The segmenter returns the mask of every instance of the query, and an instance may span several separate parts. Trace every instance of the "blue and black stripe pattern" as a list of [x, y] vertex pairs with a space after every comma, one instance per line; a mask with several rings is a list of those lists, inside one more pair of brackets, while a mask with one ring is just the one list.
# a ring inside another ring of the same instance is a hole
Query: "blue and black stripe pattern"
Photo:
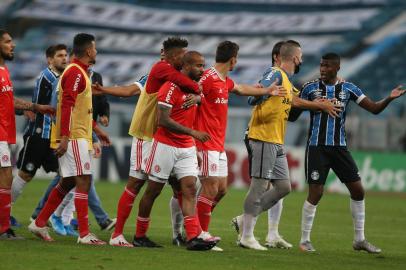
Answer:
[[335, 98], [342, 107], [342, 111], [338, 117], [334, 118], [323, 112], [317, 112], [311, 111], [310, 114], [311, 118], [308, 144], [312, 146], [324, 145], [325, 146], [346, 146], [346, 136], [345, 129], [346, 109], [351, 99], [358, 104], [365, 96], [362, 91], [362, 90], [353, 84], [348, 82], [337, 83], [334, 85], [326, 85], [320, 79], [306, 83], [302, 88], [300, 97], [311, 101], [322, 97], [330, 99]]
[[[51, 69], [47, 68], [42, 71], [36, 83], [32, 98], [32, 102], [40, 104], [47, 105], [51, 103], [51, 99], [53, 86], [54, 82], [58, 80], [58, 75], [54, 73]], [[34, 121], [29, 123], [25, 130], [25, 134], [30, 136], [35, 135], [41, 136], [41, 138], [48, 139], [50, 138], [51, 122], [51, 116], [46, 114], [44, 115], [37, 113]]]

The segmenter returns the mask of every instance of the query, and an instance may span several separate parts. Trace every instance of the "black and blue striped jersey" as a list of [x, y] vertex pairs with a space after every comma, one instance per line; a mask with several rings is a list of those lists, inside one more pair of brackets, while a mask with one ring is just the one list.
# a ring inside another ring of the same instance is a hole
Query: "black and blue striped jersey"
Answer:
[[[49, 105], [51, 102], [52, 91], [54, 82], [58, 80], [59, 75], [53, 72], [50, 68], [45, 68], [41, 73], [37, 80], [35, 89], [34, 89], [32, 98], [32, 102], [45, 105]], [[29, 121], [24, 133], [24, 134], [29, 136], [34, 135], [40, 135], [42, 139], [50, 139], [51, 121], [51, 116], [47, 114], [43, 115], [40, 113], [36, 113], [35, 121]]]
[[306, 83], [303, 87], [300, 94], [301, 98], [312, 101], [319, 98], [336, 99], [338, 103], [342, 106], [342, 111], [336, 119], [323, 112], [317, 112], [311, 111], [310, 113], [311, 119], [309, 133], [308, 145], [314, 146], [318, 146], [322, 145], [327, 146], [346, 146], [345, 119], [346, 121], [346, 110], [350, 100], [355, 101], [358, 105], [365, 97], [362, 90], [355, 85], [349, 82], [341, 82], [334, 85], [325, 85], [320, 79]]

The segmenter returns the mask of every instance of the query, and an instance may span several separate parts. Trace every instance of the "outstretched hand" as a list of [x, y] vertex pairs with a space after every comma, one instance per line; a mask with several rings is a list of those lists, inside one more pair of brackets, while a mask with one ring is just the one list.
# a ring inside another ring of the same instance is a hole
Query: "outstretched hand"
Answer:
[[38, 112], [42, 114], [47, 114], [54, 115], [56, 112], [55, 108], [49, 105], [47, 105], [35, 104], [34, 110], [37, 112]]
[[104, 94], [104, 89], [102, 85], [101, 85], [97, 82], [93, 84], [92, 85], [92, 95], [97, 95], [95, 96], [102, 95]]
[[406, 92], [406, 90], [402, 89], [402, 85], [397, 86], [395, 89], [394, 89], [391, 91], [390, 98], [395, 99], [405, 94]]
[[267, 91], [270, 96], [286, 96], [287, 92], [287, 91], [282, 85], [278, 85], [279, 81], [279, 79], [277, 79], [267, 88], [266, 89]]
[[336, 99], [329, 100], [325, 99], [321, 99], [316, 101], [319, 102], [320, 106], [320, 109], [326, 113], [328, 113], [332, 118], [338, 117], [342, 110], [342, 105], [336, 101]]

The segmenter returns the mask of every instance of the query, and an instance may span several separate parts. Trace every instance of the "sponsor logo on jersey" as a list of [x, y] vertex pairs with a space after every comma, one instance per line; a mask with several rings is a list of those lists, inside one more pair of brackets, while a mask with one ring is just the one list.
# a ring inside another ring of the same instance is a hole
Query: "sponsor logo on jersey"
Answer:
[[12, 92], [13, 91], [13, 87], [8, 85], [6, 85], [1, 88], [1, 92]]
[[172, 85], [169, 90], [165, 99], [166, 104], [167, 103], [170, 103], [171, 98], [173, 94], [173, 92], [175, 89], [174, 85], [173, 87]]
[[79, 84], [80, 81], [82, 76], [83, 75], [79, 74], [78, 75], [76, 79], [74, 84], [73, 91], [77, 91]]
[[220, 97], [216, 98], [215, 102], [213, 103], [218, 104], [228, 104], [228, 99], [222, 98], [218, 98]]

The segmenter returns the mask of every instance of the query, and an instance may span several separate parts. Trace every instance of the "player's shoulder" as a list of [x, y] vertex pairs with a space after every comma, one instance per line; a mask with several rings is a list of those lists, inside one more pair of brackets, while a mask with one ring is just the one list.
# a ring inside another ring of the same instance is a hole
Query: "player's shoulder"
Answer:
[[281, 78], [282, 76], [281, 70], [279, 68], [271, 66], [266, 70], [265, 71], [263, 75], [263, 79], [266, 80], [270, 80], [272, 78]]
[[343, 89], [350, 90], [350, 91], [352, 90], [359, 89], [359, 87], [353, 83], [351, 82], [343, 82], [342, 85]]
[[39, 78], [41, 79], [45, 79], [46, 80], [50, 83], [52, 84], [57, 78], [57, 75], [51, 70], [48, 67], [44, 69], [41, 73]]
[[316, 80], [312, 80], [304, 83], [301, 88], [303, 90], [301, 91], [306, 90], [318, 88], [320, 83], [320, 79], [314, 79]]
[[210, 68], [206, 70], [205, 70], [200, 80], [200, 83], [207, 81], [209, 81], [213, 80], [218, 79], [218, 75], [214, 68]]

